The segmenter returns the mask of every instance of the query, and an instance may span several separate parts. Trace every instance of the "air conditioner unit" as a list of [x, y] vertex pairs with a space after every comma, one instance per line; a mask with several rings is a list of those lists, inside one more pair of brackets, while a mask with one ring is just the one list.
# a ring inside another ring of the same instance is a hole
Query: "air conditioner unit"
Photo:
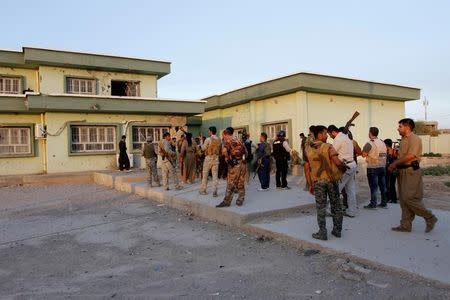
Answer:
[[36, 124], [35, 125], [35, 129], [34, 134], [36, 139], [43, 139], [47, 137], [47, 135], [46, 126], [44, 124], [40, 123]]
[[[128, 156], [130, 163], [130, 168], [133, 168], [134, 164], [133, 157], [134, 159], [133, 154], [128, 154]], [[118, 153], [116, 156], [116, 162], [118, 168], [119, 166], [119, 161], [118, 163], [119, 155]]]

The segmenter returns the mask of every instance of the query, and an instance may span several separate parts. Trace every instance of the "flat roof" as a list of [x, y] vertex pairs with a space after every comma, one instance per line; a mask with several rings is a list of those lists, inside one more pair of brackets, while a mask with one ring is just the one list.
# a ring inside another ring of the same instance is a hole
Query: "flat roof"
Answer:
[[234, 90], [225, 93], [204, 98], [208, 102], [205, 109], [207, 111], [219, 108], [225, 108], [241, 104], [247, 103], [253, 100], [260, 100], [292, 93], [299, 91], [303, 91], [337, 95], [341, 95], [366, 98], [371, 99], [380, 99], [396, 101], [406, 101], [420, 99], [420, 89], [413, 87], [394, 84], [384, 83], [351, 78], [320, 74], [307, 72], [299, 72], [292, 74], [253, 84]]
[[160, 78], [170, 73], [170, 62], [163, 61], [102, 54], [51, 49], [28, 47], [23, 47], [22, 51], [4, 50], [0, 50], [0, 66], [27, 68], [33, 69], [42, 66], [49, 66], [73, 68], [118, 72], [132, 73], [152, 75], [156, 75]]

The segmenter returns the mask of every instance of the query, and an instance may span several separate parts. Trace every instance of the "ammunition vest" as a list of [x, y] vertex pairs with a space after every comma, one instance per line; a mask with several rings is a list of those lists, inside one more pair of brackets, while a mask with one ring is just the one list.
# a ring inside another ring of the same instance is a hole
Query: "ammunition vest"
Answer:
[[212, 138], [211, 136], [210, 141], [210, 142], [206, 150], [205, 149], [205, 154], [206, 156], [215, 155], [220, 155], [221, 151], [222, 144], [220, 139], [218, 137]]
[[155, 151], [154, 144], [150, 143], [148, 143], [144, 145], [144, 147], [143, 156], [147, 159], [156, 158], [157, 156], [156, 152]]
[[287, 151], [286, 150], [283, 145], [284, 141], [280, 140], [276, 140], [273, 144], [273, 155], [276, 160], [283, 159], [289, 159], [289, 152]]
[[241, 141], [236, 138], [233, 137], [230, 142], [226, 143], [226, 146], [228, 151], [229, 157], [230, 155], [229, 159], [235, 158], [240, 160], [241, 159], [242, 159], [246, 152], [246, 149], [244, 145]]
[[379, 139], [373, 139], [375, 140], [369, 142], [371, 145], [371, 149], [368, 154], [366, 158], [367, 166], [369, 168], [376, 168], [385, 167], [386, 165], [387, 153], [387, 149], [384, 143], [384, 142]]
[[329, 159], [329, 149], [332, 145], [328, 143], [321, 143], [317, 148], [313, 146], [309, 147], [307, 155], [311, 170], [311, 178], [313, 182], [317, 181], [321, 181], [336, 182], [342, 178], [342, 173], [333, 162]]

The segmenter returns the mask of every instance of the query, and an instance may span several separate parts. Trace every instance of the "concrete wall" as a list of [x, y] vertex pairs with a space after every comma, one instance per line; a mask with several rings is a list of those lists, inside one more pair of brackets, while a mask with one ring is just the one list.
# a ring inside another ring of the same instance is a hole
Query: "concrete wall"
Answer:
[[40, 86], [40, 92], [44, 94], [60, 94], [64, 93], [65, 83], [65, 76], [83, 77], [90, 78], [94, 78], [98, 80], [98, 95], [111, 96], [111, 80], [127, 80], [140, 81], [140, 92], [142, 97], [156, 98], [157, 94], [157, 77], [152, 75], [131, 74], [123, 73], [107, 72], [79, 69], [39, 66]]
[[4, 67], [0, 67], [0, 75], [21, 76], [25, 78], [24, 85], [26, 86], [22, 86], [22, 90], [26, 90], [28, 88], [36, 92], [39, 90], [38, 83], [38, 79], [37, 70], [27, 69], [18, 68]]
[[285, 121], [289, 122], [291, 134], [289, 138], [295, 149], [299, 149], [300, 145], [299, 132], [307, 133], [310, 125], [326, 125], [334, 124], [339, 127], [344, 125], [356, 110], [360, 112], [360, 116], [355, 121], [355, 126], [351, 130], [358, 143], [363, 144], [368, 140], [368, 130], [372, 125], [380, 128], [380, 138], [390, 138], [394, 139], [398, 138], [397, 121], [405, 116], [404, 102], [398, 101], [391, 101], [312, 93], [301, 91], [295, 93], [243, 104], [228, 108], [209, 111], [203, 114], [202, 132], [205, 134], [208, 127], [214, 125], [220, 130], [228, 126], [241, 127], [248, 126], [252, 139], [256, 142], [264, 124]]
[[427, 153], [434, 152], [432, 153], [450, 154], [450, 134], [441, 134], [437, 136], [436, 137], [427, 135], [421, 135], [420, 137], [422, 140], [422, 149], [423, 153]]
[[[0, 157], [0, 176], [5, 175], [34, 174], [43, 173], [43, 153], [42, 144], [39, 140], [35, 140], [33, 136], [31, 140], [34, 147], [35, 155], [32, 157]], [[33, 124], [40, 123], [40, 115], [27, 115], [5, 114], [0, 114], [0, 125], [17, 124]]]

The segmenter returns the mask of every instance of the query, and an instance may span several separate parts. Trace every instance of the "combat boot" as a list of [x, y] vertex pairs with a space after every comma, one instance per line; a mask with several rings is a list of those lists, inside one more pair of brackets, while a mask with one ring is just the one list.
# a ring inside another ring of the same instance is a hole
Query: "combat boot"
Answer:
[[318, 233], [313, 233], [312, 236], [314, 239], [325, 240], [329, 239], [327, 237], [327, 233], [326, 229], [324, 230], [322, 229], [317, 232]]
[[341, 231], [337, 230], [338, 229], [333, 229], [331, 233], [332, 235], [338, 238], [341, 238], [342, 234], [341, 236]]
[[228, 207], [231, 205], [229, 204], [228, 204], [223, 201], [219, 204], [215, 206], [218, 208], [224, 207]]
[[426, 220], [426, 227], [425, 232], [428, 233], [432, 231], [434, 227], [438, 220], [436, 217], [436, 216], [433, 215], [429, 220]]

